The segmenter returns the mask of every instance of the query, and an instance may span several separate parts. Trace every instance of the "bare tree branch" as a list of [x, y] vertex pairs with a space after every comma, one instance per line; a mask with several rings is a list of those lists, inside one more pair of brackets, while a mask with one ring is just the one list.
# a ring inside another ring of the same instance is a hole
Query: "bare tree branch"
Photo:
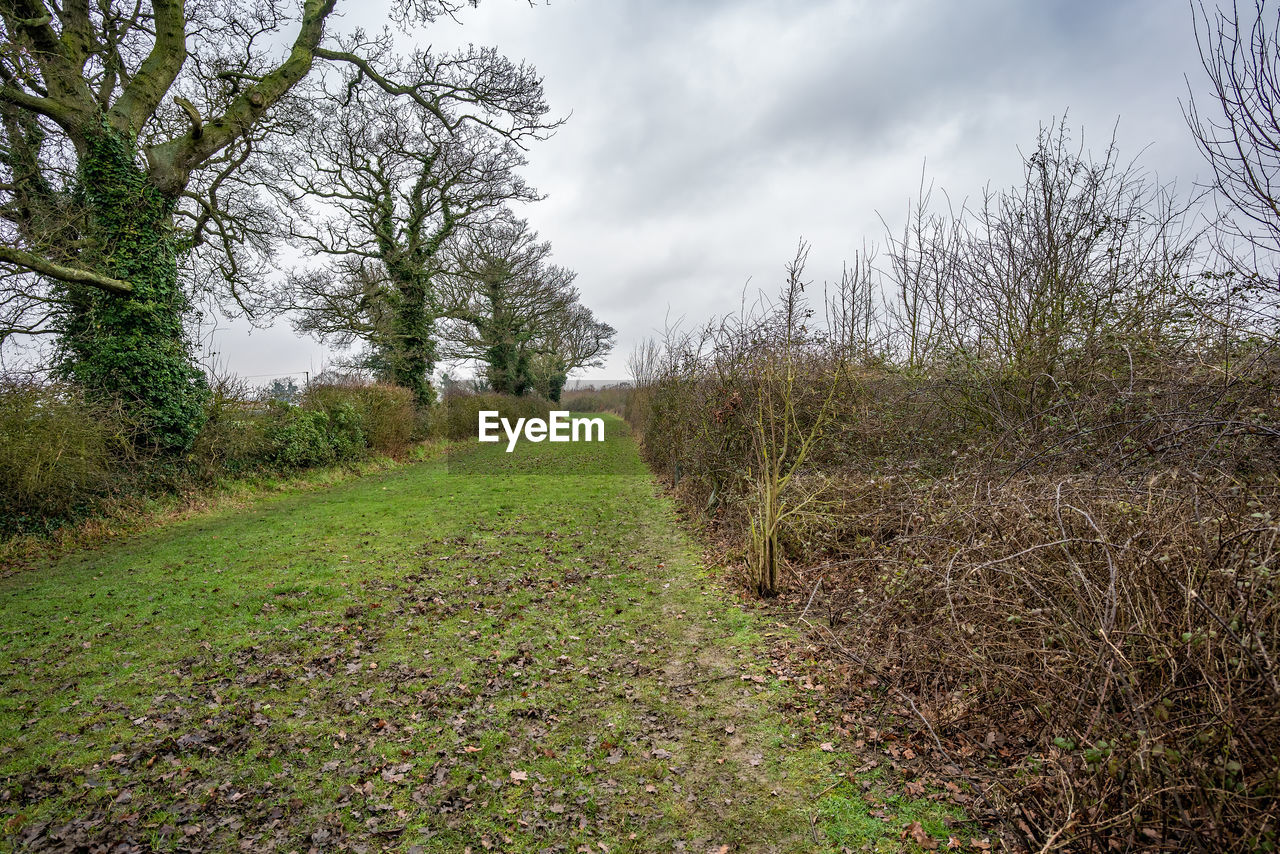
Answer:
[[0, 261], [19, 266], [64, 282], [88, 285], [110, 293], [125, 295], [132, 293], [133, 288], [130, 283], [81, 268], [56, 263], [16, 248], [0, 245]]

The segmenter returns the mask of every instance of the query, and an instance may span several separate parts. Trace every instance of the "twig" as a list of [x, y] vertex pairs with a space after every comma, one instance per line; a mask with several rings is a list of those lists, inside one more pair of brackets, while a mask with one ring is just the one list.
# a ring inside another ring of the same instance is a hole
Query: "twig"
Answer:
[[825, 576], [820, 576], [815, 584], [812, 592], [800, 617], [802, 621], [804, 618], [807, 613], [815, 595]]

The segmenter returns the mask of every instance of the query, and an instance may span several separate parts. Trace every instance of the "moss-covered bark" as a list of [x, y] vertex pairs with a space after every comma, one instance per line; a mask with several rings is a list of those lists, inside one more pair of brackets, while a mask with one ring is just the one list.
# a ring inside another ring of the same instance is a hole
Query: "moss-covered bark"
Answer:
[[523, 395], [533, 387], [530, 359], [525, 345], [529, 335], [508, 304], [505, 280], [495, 277], [485, 282], [485, 296], [490, 308], [490, 315], [476, 324], [481, 337], [486, 343], [483, 359], [486, 365], [489, 385], [496, 392], [518, 396]]
[[[220, 111], [203, 116], [189, 109], [190, 126], [182, 129], [153, 121], [187, 62], [189, 38], [213, 22], [213, 11], [177, 0], [154, 0], [131, 9], [129, 4], [19, 0], [0, 4], [0, 37], [10, 69], [0, 86], [0, 128], [7, 140], [0, 157], [10, 174], [12, 203], [6, 214], [20, 240], [0, 240], [0, 263], [56, 281], [58, 349], [57, 370], [95, 394], [120, 398], [137, 417], [137, 441], [169, 450], [186, 448], [202, 425], [208, 389], [201, 372], [195, 368], [183, 323], [191, 307], [176, 274], [179, 244], [172, 219], [177, 201], [187, 189], [192, 174], [259, 125], [273, 107], [309, 73], [335, 0], [303, 0], [296, 34], [286, 56], [271, 68], [274, 50], [258, 49], [264, 32], [214, 34], [210, 51], [192, 70], [196, 78], [222, 70], [253, 81], [238, 87]], [[78, 161], [74, 194], [63, 193], [63, 157], [44, 157], [44, 140], [56, 127], [56, 144]], [[362, 58], [329, 51], [335, 61], [364, 63]], [[254, 4], [231, 3], [228, 14], [237, 15]], [[242, 56], [225, 70], [220, 58]], [[138, 145], [145, 128], [147, 141], [144, 153]], [[216, 209], [213, 196], [201, 201]]]
[[142, 440], [169, 451], [187, 448], [203, 425], [209, 390], [203, 374], [193, 363], [192, 346], [183, 324], [192, 306], [178, 279], [178, 239], [171, 222], [176, 199], [156, 189], [138, 163], [133, 144], [121, 135], [106, 128], [89, 139], [81, 161], [81, 191], [87, 214], [81, 256], [97, 270], [133, 284], [133, 293], [121, 296], [83, 285], [63, 283], [66, 303], [58, 322], [60, 332], [58, 370], [93, 393], [118, 397], [136, 417]]
[[435, 367], [437, 355], [434, 333], [435, 319], [430, 303], [430, 285], [428, 275], [415, 269], [400, 270], [388, 265], [393, 277], [394, 296], [393, 327], [389, 350], [384, 356], [392, 382], [411, 391], [418, 406], [427, 407], [434, 403], [434, 391], [430, 382], [430, 376]]

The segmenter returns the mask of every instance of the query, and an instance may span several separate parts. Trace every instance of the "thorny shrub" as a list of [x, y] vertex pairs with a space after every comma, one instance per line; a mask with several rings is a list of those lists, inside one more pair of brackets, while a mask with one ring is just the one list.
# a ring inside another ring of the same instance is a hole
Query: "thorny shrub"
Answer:
[[[1120, 385], [1104, 382], [1053, 402], [1040, 417], [996, 431], [965, 417], [963, 378], [952, 372], [914, 376], [877, 367], [853, 366], [843, 372], [834, 416], [789, 494], [798, 509], [782, 523], [779, 540], [792, 585], [828, 651], [909, 696], [945, 749], [972, 761], [995, 760], [986, 794], [1037, 849], [1048, 843], [1097, 851], [1196, 846], [1213, 851], [1248, 850], [1275, 844], [1280, 785], [1280, 560], [1280, 481], [1275, 427], [1276, 369], [1258, 357], [1231, 380], [1193, 364], [1169, 365]], [[778, 388], [753, 387], [747, 371], [722, 371], [709, 355], [638, 390], [630, 415], [643, 430], [649, 462], [676, 482], [678, 493], [746, 551], [751, 437], [745, 415]], [[814, 379], [799, 396], [799, 420], [815, 417], [825, 357], [813, 349], [795, 367]]]
[[[1116, 174], [1114, 154], [1092, 166], [1063, 148], [1063, 137], [1041, 137], [1023, 189], [987, 199], [978, 217], [950, 222], [929, 219], [920, 207], [902, 238], [891, 238], [889, 273], [877, 283], [868, 257], [860, 257], [826, 300], [826, 323], [815, 321], [794, 275], [778, 299], [640, 347], [631, 359], [635, 386], [626, 411], [651, 463], [746, 561], [757, 498], [758, 412], [794, 412], [794, 435], [818, 435], [779, 499], [785, 515], [776, 534], [789, 598], [829, 655], [854, 665], [847, 691], [881, 690], [912, 717], [920, 734], [962, 765], [1005, 821], [1006, 833], [1032, 850], [1198, 850], [1216, 852], [1274, 850], [1280, 843], [1280, 395], [1280, 343], [1272, 310], [1240, 311], [1241, 291], [1227, 278], [1198, 268], [1199, 249], [1184, 242], [1167, 196], [1147, 194], [1132, 175]], [[1034, 309], [1034, 325], [1016, 326], [999, 305]]]

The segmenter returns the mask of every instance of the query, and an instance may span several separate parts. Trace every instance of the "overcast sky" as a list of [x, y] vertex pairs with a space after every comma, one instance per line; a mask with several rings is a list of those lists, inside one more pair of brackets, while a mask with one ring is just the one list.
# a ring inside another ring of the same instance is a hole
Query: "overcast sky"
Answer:
[[[813, 244], [809, 272], [818, 290], [864, 242], [884, 243], [883, 219], [900, 228], [924, 167], [928, 180], [958, 201], [1019, 179], [1019, 153], [1033, 147], [1038, 127], [1065, 112], [1092, 151], [1104, 150], [1116, 123], [1121, 156], [1187, 191], [1205, 172], [1181, 114], [1187, 82], [1202, 87], [1189, 7], [1177, 0], [950, 0], [559, 0], [532, 7], [518, 0], [486, 0], [419, 33], [417, 43], [446, 49], [470, 43], [489, 45], [538, 67], [554, 112], [572, 117], [554, 138], [531, 148], [526, 176], [548, 199], [520, 210], [554, 247], [554, 261], [576, 271], [584, 303], [619, 331], [617, 347], [607, 366], [583, 376], [623, 380], [631, 347], [678, 317], [691, 325], [737, 307], [745, 287], [774, 291], [800, 237]], [[319, 369], [328, 359], [324, 348], [290, 333], [286, 324], [249, 333], [244, 323], [225, 324], [212, 338], [220, 367], [248, 376]], [[380, 25], [375, 15], [346, 0], [344, 24]]]

